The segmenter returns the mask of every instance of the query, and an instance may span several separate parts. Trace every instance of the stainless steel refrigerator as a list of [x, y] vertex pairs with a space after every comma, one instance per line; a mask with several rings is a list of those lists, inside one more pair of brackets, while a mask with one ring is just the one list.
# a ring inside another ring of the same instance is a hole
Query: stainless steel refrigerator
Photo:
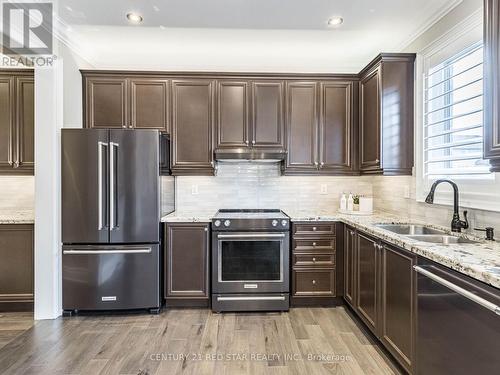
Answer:
[[[150, 130], [62, 129], [62, 242], [63, 308], [66, 313], [82, 310], [149, 309], [155, 313], [161, 306], [160, 197], [161, 183], [168, 184], [167, 189], [174, 189], [173, 177], [160, 177], [160, 161], [165, 162], [159, 151], [164, 152], [158, 131]], [[174, 206], [174, 201], [162, 203], [169, 208]], [[164, 195], [174, 199], [174, 193]]]

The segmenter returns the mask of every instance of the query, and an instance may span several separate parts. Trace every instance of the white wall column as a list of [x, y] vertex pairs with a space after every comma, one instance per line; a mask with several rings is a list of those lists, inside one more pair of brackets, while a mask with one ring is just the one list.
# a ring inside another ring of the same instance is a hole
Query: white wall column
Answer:
[[60, 169], [60, 138], [63, 121], [63, 66], [62, 61], [56, 61], [52, 68], [35, 68], [35, 239], [34, 262], [35, 277], [34, 294], [34, 319], [54, 319], [61, 315], [62, 310], [61, 295], [61, 252]]

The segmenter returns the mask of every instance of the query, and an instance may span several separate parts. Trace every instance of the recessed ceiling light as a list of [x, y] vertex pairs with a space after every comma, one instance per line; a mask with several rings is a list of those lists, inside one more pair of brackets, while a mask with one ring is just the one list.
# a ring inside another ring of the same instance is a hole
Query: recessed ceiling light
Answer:
[[142, 22], [143, 21], [143, 17], [140, 15], [136, 13], [131, 12], [126, 15], [127, 19], [132, 23], [138, 24]]
[[337, 26], [341, 25], [344, 21], [342, 17], [338, 16], [334, 17], [333, 17], [328, 20], [328, 25], [331, 26]]

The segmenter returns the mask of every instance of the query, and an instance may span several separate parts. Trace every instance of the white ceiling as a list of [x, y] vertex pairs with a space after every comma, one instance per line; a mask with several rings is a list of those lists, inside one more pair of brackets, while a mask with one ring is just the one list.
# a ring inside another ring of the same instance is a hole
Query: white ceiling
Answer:
[[[59, 36], [94, 67], [103, 69], [212, 70], [255, 71], [356, 72], [380, 52], [398, 51], [458, 4], [461, 0], [230, 0], [85, 0], [59, 0]], [[130, 25], [125, 16], [131, 10], [145, 17], [142, 25]], [[328, 27], [327, 22], [331, 16], [342, 16], [345, 24], [336, 28]]]

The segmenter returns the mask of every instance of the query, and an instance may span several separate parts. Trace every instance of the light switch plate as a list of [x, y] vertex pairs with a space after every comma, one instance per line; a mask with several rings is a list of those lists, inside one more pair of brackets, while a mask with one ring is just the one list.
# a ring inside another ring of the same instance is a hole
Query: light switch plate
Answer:
[[327, 184], [321, 184], [320, 187], [320, 193], [321, 195], [325, 195], [328, 194], [328, 188]]

